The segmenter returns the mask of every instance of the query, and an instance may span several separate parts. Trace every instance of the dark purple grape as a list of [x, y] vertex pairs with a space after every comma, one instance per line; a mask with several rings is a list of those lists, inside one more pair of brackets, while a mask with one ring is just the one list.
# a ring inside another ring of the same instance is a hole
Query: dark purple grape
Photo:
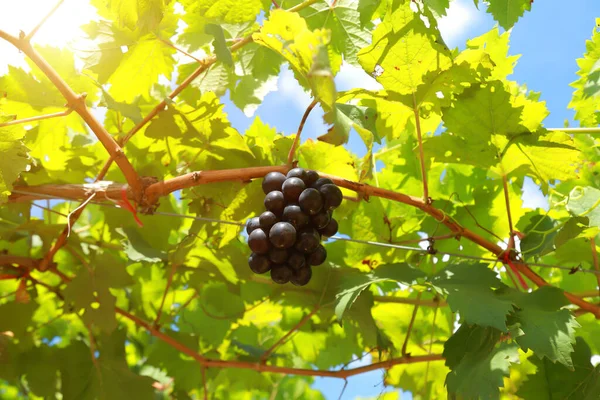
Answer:
[[287, 179], [283, 184], [282, 189], [285, 199], [289, 203], [297, 203], [300, 195], [305, 188], [306, 187], [304, 183], [300, 178], [293, 177]]
[[273, 245], [277, 248], [288, 248], [294, 245], [294, 243], [296, 240], [296, 230], [290, 223], [286, 222], [279, 222], [273, 225], [269, 233], [269, 239]]
[[331, 217], [329, 213], [323, 211], [311, 217], [311, 222], [314, 228], [318, 230], [323, 229], [330, 222], [331, 218]]
[[320, 243], [320, 235], [315, 229], [309, 228], [303, 230], [298, 234], [298, 238], [295, 245], [295, 249], [306, 254], [309, 254], [317, 250]]
[[318, 213], [322, 209], [323, 205], [323, 198], [319, 190], [312, 188], [307, 188], [300, 194], [299, 199], [299, 204], [301, 209], [306, 213], [310, 215], [314, 215]]
[[305, 182], [307, 186], [307, 187], [311, 187], [320, 177], [318, 173], [316, 171], [312, 170], [307, 170], [306, 173], [307, 178], [306, 178]]
[[282, 264], [280, 265], [276, 265], [271, 268], [271, 278], [275, 283], [279, 284], [283, 284], [287, 283], [292, 278], [293, 272], [291, 268], [286, 264]]
[[302, 168], [297, 167], [292, 169], [287, 173], [286, 177], [289, 178], [294, 177], [298, 178], [302, 180], [306, 183], [307, 176], [307, 172]]
[[338, 230], [338, 225], [337, 221], [333, 218], [331, 218], [331, 220], [327, 225], [326, 227], [318, 231], [322, 234], [321, 235], [326, 237], [330, 237], [336, 234]]
[[279, 191], [272, 191], [265, 196], [264, 203], [266, 210], [273, 212], [277, 216], [281, 215], [285, 207], [285, 199], [283, 193]]
[[297, 270], [305, 266], [306, 264], [306, 260], [304, 254], [294, 251], [293, 251], [289, 257], [288, 260], [288, 264], [293, 270]]
[[269, 172], [264, 178], [262, 182], [262, 188], [264, 193], [267, 194], [273, 191], [281, 191], [283, 182], [285, 181], [286, 177], [285, 175], [279, 172]]
[[313, 188], [318, 189], [322, 186], [326, 184], [333, 184], [333, 182], [331, 179], [327, 178], [319, 178], [310, 186]]
[[306, 261], [307, 261], [309, 265], [316, 266], [323, 264], [326, 259], [327, 255], [327, 252], [325, 248], [321, 245], [319, 245], [316, 251], [307, 256]]
[[310, 266], [305, 266], [305, 267], [298, 270], [293, 271], [293, 275], [290, 279], [291, 283], [297, 286], [304, 286], [310, 282], [312, 275], [312, 270]]
[[266, 233], [261, 229], [259, 228], [252, 231], [248, 237], [248, 244], [251, 250], [256, 253], [261, 254], [267, 253], [271, 247]]
[[259, 217], [260, 228], [264, 230], [265, 232], [269, 232], [270, 228], [276, 223], [279, 221], [277, 217], [273, 212], [269, 211], [264, 211]]
[[246, 231], [249, 235], [253, 230], [260, 228], [259, 218], [258, 217], [249, 218], [246, 224]]
[[288, 260], [289, 252], [287, 249], [276, 248], [272, 248], [269, 252], [268, 256], [269, 260], [275, 264], [280, 264], [284, 263]]
[[324, 208], [327, 210], [331, 210], [337, 208], [342, 203], [343, 197], [341, 190], [337, 186], [333, 184], [325, 184], [320, 187], [319, 190], [323, 197], [324, 203]]
[[300, 229], [306, 225], [310, 222], [309, 216], [302, 212], [300, 206], [296, 205], [289, 205], [285, 207], [282, 216], [282, 220], [291, 223], [296, 229]]
[[271, 268], [271, 263], [268, 258], [264, 255], [256, 254], [257, 253], [252, 253], [249, 258], [248, 262], [251, 270], [257, 274], [262, 274], [268, 272]]

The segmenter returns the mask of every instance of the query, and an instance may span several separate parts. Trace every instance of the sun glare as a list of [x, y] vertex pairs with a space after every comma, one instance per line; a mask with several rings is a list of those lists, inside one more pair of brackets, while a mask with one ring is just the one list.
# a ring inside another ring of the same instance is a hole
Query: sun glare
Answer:
[[[64, 47], [72, 43], [82, 36], [80, 26], [92, 20], [97, 18], [96, 9], [90, 5], [88, 0], [66, 0], [43, 25], [33, 38], [33, 43], [58, 47]], [[50, 11], [58, 2], [47, 0], [0, 0], [0, 29], [17, 36], [21, 30], [26, 33], [35, 27]], [[25, 66], [24, 57], [12, 45], [0, 40], [0, 74], [6, 73], [7, 65]]]

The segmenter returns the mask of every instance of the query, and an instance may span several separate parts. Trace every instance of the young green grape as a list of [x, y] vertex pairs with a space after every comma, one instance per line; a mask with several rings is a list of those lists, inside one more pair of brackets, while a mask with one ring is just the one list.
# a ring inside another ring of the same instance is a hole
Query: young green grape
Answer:
[[282, 185], [286, 178], [286, 176], [279, 172], [269, 172], [264, 178], [262, 182], [262, 188], [264, 193], [267, 194], [273, 191], [281, 191]]

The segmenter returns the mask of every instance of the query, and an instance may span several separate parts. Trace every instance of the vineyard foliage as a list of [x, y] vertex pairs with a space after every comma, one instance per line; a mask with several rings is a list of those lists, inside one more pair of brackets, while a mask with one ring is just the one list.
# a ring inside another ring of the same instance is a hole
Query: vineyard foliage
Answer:
[[[464, 50], [447, 48], [436, 22], [448, 10], [450, 0], [278, 0], [111, 0], [91, 0], [101, 18], [82, 27], [89, 40], [77, 48], [38, 47], [28, 33], [0, 32], [27, 59], [29, 70], [11, 67], [0, 81], [0, 398], [13, 399], [322, 399], [324, 395], [310, 386], [318, 376], [345, 378], [372, 370], [381, 371], [381, 392], [410, 391], [415, 399], [457, 398], [600, 399], [600, 367], [592, 365], [592, 355], [600, 353], [598, 235], [600, 227], [600, 154], [595, 134], [547, 129], [542, 124], [549, 113], [539, 94], [510, 78], [519, 57], [509, 51], [510, 29], [525, 12], [536, 12], [531, 0], [478, 2], [498, 23], [498, 27], [468, 41]], [[293, 164], [333, 176], [346, 197], [335, 213], [342, 238], [326, 240], [327, 262], [315, 268], [308, 286], [278, 285], [248, 269], [249, 250], [242, 224], [264, 210], [260, 168], [286, 172]], [[293, 71], [295, 83], [311, 95], [329, 127], [314, 140], [303, 140], [287, 159], [298, 132], [283, 132], [256, 117], [244, 133], [232, 126], [224, 109], [223, 97], [250, 116], [272, 90], [285, 67]], [[600, 30], [590, 25], [591, 37], [581, 58], [570, 105], [581, 128], [600, 125]], [[382, 90], [336, 90], [334, 78], [344, 62], [362, 68], [382, 85]], [[530, 178], [548, 198], [549, 210], [523, 208], [523, 183]], [[355, 155], [347, 143], [357, 137], [367, 150]], [[211, 180], [215, 170], [234, 170], [227, 178]], [[56, 113], [65, 115], [18, 123], [14, 121]], [[111, 156], [115, 162], [101, 173]]]

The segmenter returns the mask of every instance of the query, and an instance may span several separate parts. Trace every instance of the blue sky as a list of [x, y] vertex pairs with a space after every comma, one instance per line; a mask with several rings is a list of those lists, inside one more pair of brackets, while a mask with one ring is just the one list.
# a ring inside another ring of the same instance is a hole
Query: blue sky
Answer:
[[[511, 79], [527, 84], [528, 88], [542, 93], [541, 99], [547, 102], [547, 106], [551, 113], [545, 122], [546, 127], [561, 127], [566, 119], [571, 119], [574, 113], [566, 108], [573, 92], [569, 84], [576, 79], [576, 58], [581, 57], [585, 50], [585, 41], [590, 37], [596, 17], [600, 17], [600, 0], [539, 0], [534, 2], [532, 12], [526, 14], [511, 31], [511, 54], [522, 54]], [[278, 90], [269, 94], [255, 113], [264, 121], [286, 134], [294, 133], [305, 109], [311, 100], [309, 95], [302, 91], [289, 71], [283, 70], [278, 82]], [[482, 10], [477, 10], [471, 0], [455, 0], [452, 4], [447, 17], [440, 21], [440, 28], [447, 44], [451, 47], [463, 48], [467, 38], [479, 35], [494, 27], [494, 22], [481, 5]], [[60, 10], [49, 20], [36, 37], [38, 43], [60, 45], [77, 35], [77, 21], [93, 17], [93, 10], [85, 0], [67, 0]], [[21, 0], [17, 2], [3, 2], [0, 17], [0, 27], [15, 33], [20, 29], [28, 30], [55, 3], [44, 0]], [[378, 396], [382, 390], [382, 371], [375, 371], [348, 379], [348, 385], [342, 399], [354, 399], [359, 397]], [[339, 91], [359, 86], [374, 89], [378, 87], [376, 82], [358, 68], [345, 66], [336, 79]], [[327, 399], [338, 399], [344, 383], [341, 379], [316, 379], [314, 387], [322, 390]], [[247, 117], [230, 102], [226, 101], [226, 110], [233, 125], [243, 133], [254, 117]], [[303, 139], [315, 138], [326, 131], [321, 121], [321, 113], [315, 110], [311, 115], [303, 133]], [[0, 74], [5, 72], [7, 63], [23, 65], [22, 57], [5, 43], [0, 43]], [[525, 188], [525, 206], [545, 206], [545, 198], [529, 183]], [[359, 155], [365, 149], [358, 140], [352, 139], [348, 147]], [[366, 364], [369, 360], [364, 360], [353, 365]], [[408, 392], [401, 398], [412, 398]]]

